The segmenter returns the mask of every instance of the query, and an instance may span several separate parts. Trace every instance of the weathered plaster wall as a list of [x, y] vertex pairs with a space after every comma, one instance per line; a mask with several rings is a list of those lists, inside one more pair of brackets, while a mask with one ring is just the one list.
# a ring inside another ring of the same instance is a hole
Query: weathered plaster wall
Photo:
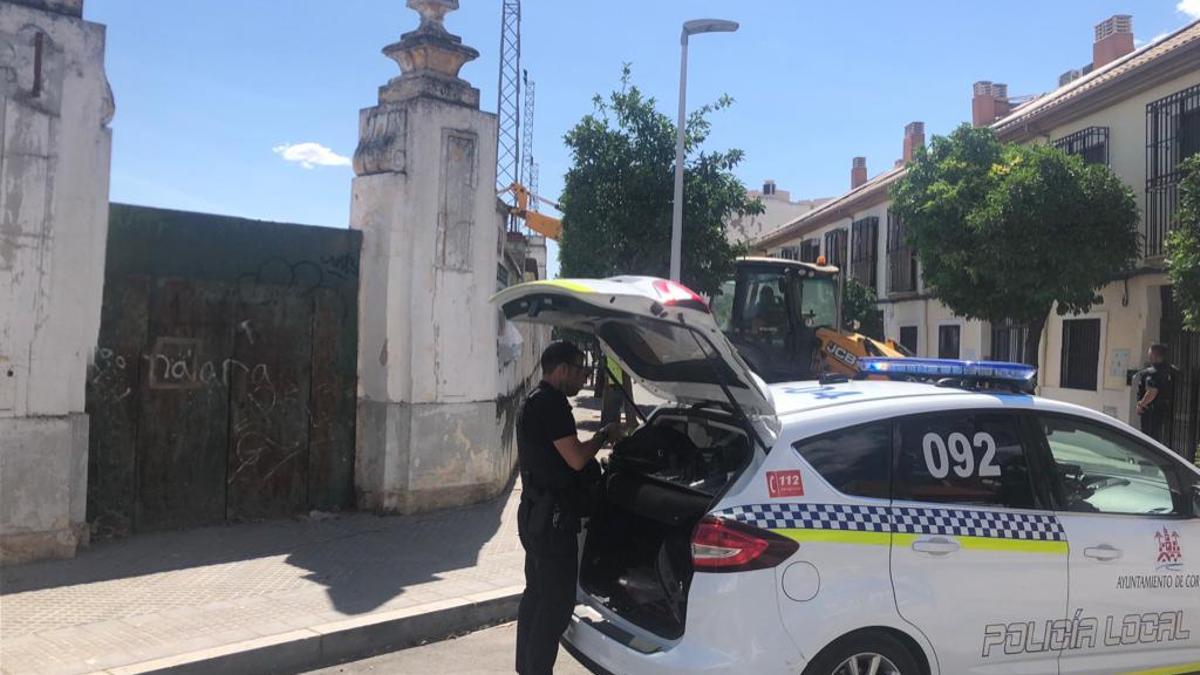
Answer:
[[87, 419], [83, 413], [87, 367], [97, 339], [105, 257], [108, 181], [113, 103], [104, 71], [104, 27], [78, 19], [81, 2], [0, 3], [0, 474], [0, 562], [72, 555], [78, 542], [86, 540], [83, 505], [86, 491]]
[[513, 456], [502, 435], [505, 425], [497, 401], [501, 378], [497, 350], [497, 315], [489, 300], [497, 285], [497, 267], [503, 247], [495, 195], [495, 115], [426, 95], [364, 109], [360, 121], [361, 138], [352, 193], [351, 226], [364, 232], [360, 295], [359, 425], [356, 482], [359, 507], [392, 512], [413, 512], [465, 503], [496, 493], [511, 475]]

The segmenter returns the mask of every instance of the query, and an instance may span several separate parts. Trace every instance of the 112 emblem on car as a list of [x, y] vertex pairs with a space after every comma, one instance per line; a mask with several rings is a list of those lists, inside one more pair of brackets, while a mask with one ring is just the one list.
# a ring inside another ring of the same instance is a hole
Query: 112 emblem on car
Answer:
[[800, 470], [787, 470], [785, 471], [770, 471], [766, 472], [769, 496], [771, 498], [799, 497], [805, 494]]

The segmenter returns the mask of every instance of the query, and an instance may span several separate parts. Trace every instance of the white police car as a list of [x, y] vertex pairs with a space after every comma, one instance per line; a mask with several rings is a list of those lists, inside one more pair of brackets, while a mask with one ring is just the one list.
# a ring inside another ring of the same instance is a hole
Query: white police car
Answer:
[[867, 361], [866, 371], [881, 377], [935, 374], [959, 381], [957, 386], [878, 380], [766, 386], [750, 372], [714, 323], [702, 300], [684, 287], [658, 279], [625, 278], [536, 282], [505, 289], [495, 299], [510, 320], [538, 322], [595, 333], [606, 350], [650, 389], [678, 404], [657, 409], [637, 432], [616, 447], [605, 470], [601, 504], [581, 537], [579, 603], [563, 643], [596, 672], [629, 673], [741, 672], [748, 673], [1200, 673], [1200, 470], [1124, 424], [1079, 407], [1010, 391], [1028, 385], [1034, 373], [1026, 366], [921, 360]]

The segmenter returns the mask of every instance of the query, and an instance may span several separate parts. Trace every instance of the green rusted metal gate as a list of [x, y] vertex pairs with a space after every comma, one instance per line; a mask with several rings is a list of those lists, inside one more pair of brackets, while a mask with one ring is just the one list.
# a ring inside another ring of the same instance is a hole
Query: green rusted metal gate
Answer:
[[331, 510], [352, 507], [355, 435], [358, 265], [362, 233], [348, 230], [282, 224], [115, 204], [111, 205], [101, 332], [86, 394], [90, 420], [88, 519], [98, 537], [274, 517], [316, 509]]

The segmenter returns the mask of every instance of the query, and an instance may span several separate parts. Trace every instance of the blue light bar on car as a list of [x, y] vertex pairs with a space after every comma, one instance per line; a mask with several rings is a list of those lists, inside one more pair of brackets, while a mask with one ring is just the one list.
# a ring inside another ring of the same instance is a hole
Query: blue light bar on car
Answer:
[[973, 361], [946, 359], [896, 358], [863, 357], [857, 363], [861, 375], [876, 376], [924, 378], [955, 378], [972, 381], [1005, 384], [1023, 389], [1031, 389], [1037, 372], [1036, 367], [1019, 363], [987, 361]]

